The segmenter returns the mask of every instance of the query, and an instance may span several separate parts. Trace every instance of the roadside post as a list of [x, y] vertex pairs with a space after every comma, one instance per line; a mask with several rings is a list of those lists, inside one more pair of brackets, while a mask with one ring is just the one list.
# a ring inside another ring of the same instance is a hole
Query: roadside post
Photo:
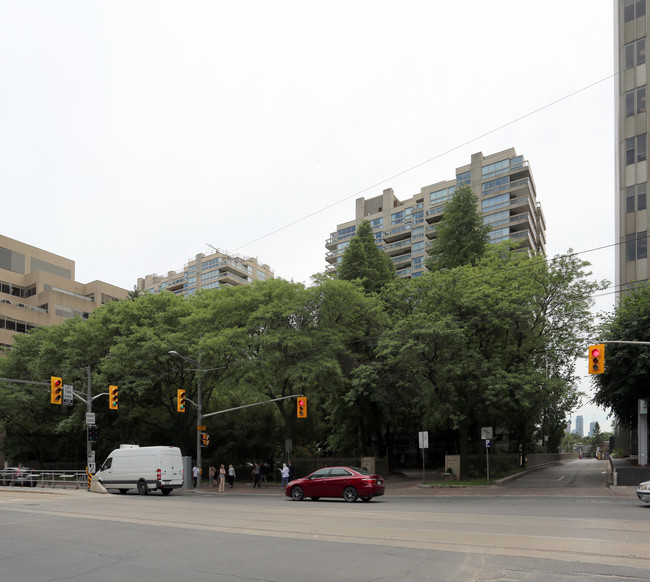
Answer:
[[491, 446], [491, 441], [493, 438], [493, 431], [492, 427], [481, 427], [481, 439], [485, 441], [486, 459], [487, 482], [489, 486], [490, 481], [489, 460], [489, 450]]
[[422, 451], [422, 455], [423, 477], [423, 482], [425, 482], [425, 449], [428, 449], [429, 445], [428, 444], [428, 431], [419, 431], [419, 447]]

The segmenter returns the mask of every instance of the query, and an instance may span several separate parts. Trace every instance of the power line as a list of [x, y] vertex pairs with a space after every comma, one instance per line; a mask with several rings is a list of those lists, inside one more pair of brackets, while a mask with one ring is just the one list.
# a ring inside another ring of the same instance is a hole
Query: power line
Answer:
[[479, 140], [528, 118], [571, 98], [619, 75], [619, 71], [603, 78], [525, 114], [520, 116], [449, 149], [379, 181], [371, 185], [295, 220], [234, 249], [235, 252], [259, 241], [269, 237], [336, 206], [350, 199], [354, 198], [387, 182], [395, 179]]

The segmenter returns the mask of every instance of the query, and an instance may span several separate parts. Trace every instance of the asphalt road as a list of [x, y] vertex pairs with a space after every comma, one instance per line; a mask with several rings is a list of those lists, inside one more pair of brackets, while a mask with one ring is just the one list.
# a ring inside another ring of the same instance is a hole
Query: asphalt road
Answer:
[[[500, 488], [486, 488], [469, 495], [422, 489], [403, 480], [389, 494], [370, 503], [348, 504], [341, 500], [293, 502], [275, 488], [255, 492], [244, 486], [221, 495], [209, 490], [176, 492], [169, 496], [103, 495], [83, 491], [0, 488], [0, 582], [33, 582], [59, 580], [164, 582], [168, 580], [281, 581], [396, 581], [503, 581], [650, 580], [650, 508], [628, 494], [582, 495], [591, 478], [587, 465], [567, 465], [558, 473], [546, 470], [522, 476], [531, 479], [524, 488], [521, 482]], [[545, 481], [565, 484], [552, 490]], [[535, 495], [522, 494], [527, 490], [538, 490]]]

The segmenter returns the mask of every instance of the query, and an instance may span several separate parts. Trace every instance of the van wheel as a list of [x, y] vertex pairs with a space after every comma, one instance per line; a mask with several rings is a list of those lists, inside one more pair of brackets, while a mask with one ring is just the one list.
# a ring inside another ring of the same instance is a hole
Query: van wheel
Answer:
[[138, 493], [141, 495], [147, 495], [148, 493], [148, 489], [147, 485], [145, 481], [139, 481], [137, 487]]
[[168, 496], [171, 493], [172, 489], [170, 488], [162, 488], [161, 491], [164, 496]]
[[128, 490], [126, 489], [119, 489], [119, 493], [122, 494], [126, 494]]

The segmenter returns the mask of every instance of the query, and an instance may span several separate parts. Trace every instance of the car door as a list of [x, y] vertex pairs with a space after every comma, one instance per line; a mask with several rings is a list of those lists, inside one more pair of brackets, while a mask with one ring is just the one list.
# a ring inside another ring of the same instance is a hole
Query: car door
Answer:
[[330, 472], [330, 468], [323, 468], [311, 474], [303, 487], [306, 497], [320, 497], [327, 496], [326, 492], [328, 479]]
[[352, 476], [351, 472], [344, 468], [332, 468], [328, 480], [328, 496], [335, 497], [341, 497], [346, 486], [350, 483], [350, 479]]

